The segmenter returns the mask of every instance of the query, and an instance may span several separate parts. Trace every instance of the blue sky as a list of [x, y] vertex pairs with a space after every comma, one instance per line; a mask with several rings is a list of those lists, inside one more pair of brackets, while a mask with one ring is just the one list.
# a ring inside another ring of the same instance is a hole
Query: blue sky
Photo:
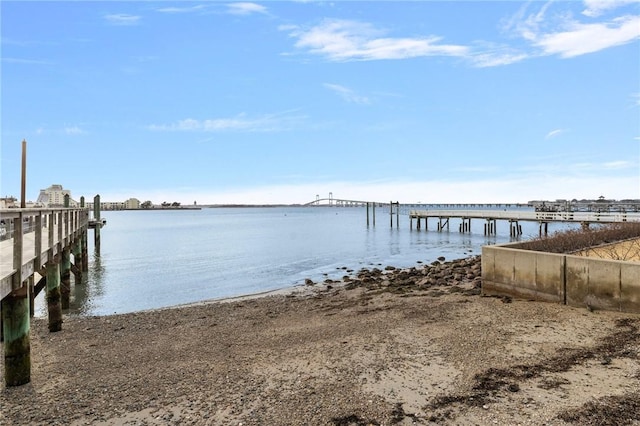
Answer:
[[104, 201], [118, 201], [133, 197], [143, 200], [209, 203], [303, 203], [332, 193], [335, 198], [409, 202], [523, 202], [534, 199], [640, 198], [640, 1], [432, 1], [152, 2], [61, 2], [1, 1], [1, 99], [2, 103], [0, 195], [20, 196], [20, 141], [27, 139], [27, 199], [35, 200], [40, 190], [56, 182], [71, 190], [74, 198], [100, 193]]

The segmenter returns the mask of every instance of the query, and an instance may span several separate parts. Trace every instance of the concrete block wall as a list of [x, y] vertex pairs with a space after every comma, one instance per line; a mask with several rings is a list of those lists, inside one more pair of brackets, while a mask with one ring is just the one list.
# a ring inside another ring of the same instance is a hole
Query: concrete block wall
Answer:
[[573, 306], [636, 313], [640, 313], [640, 263], [590, 258], [586, 257], [524, 250], [518, 248], [519, 243], [494, 246], [483, 246], [482, 253], [483, 294], [492, 295], [503, 295], [534, 300], [561, 303]]

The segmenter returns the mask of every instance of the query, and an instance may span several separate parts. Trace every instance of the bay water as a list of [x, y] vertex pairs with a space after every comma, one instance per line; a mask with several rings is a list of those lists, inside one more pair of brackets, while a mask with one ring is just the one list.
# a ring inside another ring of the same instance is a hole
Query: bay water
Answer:
[[[104, 211], [101, 216], [108, 222], [101, 232], [101, 249], [98, 255], [93, 246], [93, 232], [89, 233], [89, 271], [84, 274], [82, 282], [73, 285], [69, 315], [105, 315], [138, 311], [257, 293], [303, 285], [307, 278], [319, 283], [328, 278], [341, 279], [349, 268], [355, 273], [362, 268], [409, 267], [432, 262], [441, 256], [451, 260], [481, 254], [482, 245], [509, 242], [508, 222], [498, 223], [498, 235], [484, 236], [482, 220], [473, 221], [471, 233], [459, 233], [456, 219], [451, 220], [450, 231], [437, 232], [435, 222], [429, 224], [429, 230], [410, 228], [408, 214], [400, 214], [399, 226], [391, 227], [388, 209], [376, 209], [376, 225], [368, 225], [365, 207], [249, 207], [245, 208], [215, 208], [167, 210]], [[46, 316], [45, 296], [41, 293], [36, 301], [36, 316]], [[523, 239], [537, 235], [537, 225], [523, 223]]]

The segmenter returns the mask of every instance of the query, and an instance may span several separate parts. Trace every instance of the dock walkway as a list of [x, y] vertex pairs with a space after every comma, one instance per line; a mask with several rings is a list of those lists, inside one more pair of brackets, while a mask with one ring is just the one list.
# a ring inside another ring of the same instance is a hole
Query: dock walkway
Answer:
[[[30, 318], [33, 314], [33, 298], [46, 286], [49, 326], [50, 331], [60, 331], [62, 323], [62, 309], [68, 308], [70, 295], [70, 277], [73, 272], [77, 283], [81, 279], [83, 271], [88, 271], [87, 236], [89, 228], [95, 229], [96, 247], [99, 247], [99, 230], [104, 225], [99, 216], [99, 209], [94, 210], [94, 220], [90, 219], [89, 208], [73, 208], [41, 209], [21, 208], [0, 209], [0, 339], [3, 343], [5, 381], [7, 386], [18, 386], [29, 382], [31, 369], [29, 336]], [[36, 276], [42, 278], [36, 283]]]
[[424, 218], [425, 229], [428, 229], [428, 219], [438, 219], [437, 230], [449, 229], [451, 219], [460, 219], [460, 232], [470, 232], [472, 219], [485, 219], [485, 235], [492, 235], [496, 233], [496, 221], [504, 220], [509, 222], [511, 235], [522, 235], [522, 229], [518, 222], [523, 221], [537, 222], [540, 226], [540, 234], [547, 234], [549, 222], [569, 222], [578, 223], [586, 227], [593, 223], [600, 223], [607, 224], [629, 222], [640, 222], [640, 213], [632, 212], [618, 212], [614, 213], [604, 212], [575, 212], [567, 211], [557, 212], [535, 211], [491, 210], [412, 210], [409, 214], [411, 229], [413, 225], [413, 220], [417, 220], [417, 229], [421, 229], [421, 222]]

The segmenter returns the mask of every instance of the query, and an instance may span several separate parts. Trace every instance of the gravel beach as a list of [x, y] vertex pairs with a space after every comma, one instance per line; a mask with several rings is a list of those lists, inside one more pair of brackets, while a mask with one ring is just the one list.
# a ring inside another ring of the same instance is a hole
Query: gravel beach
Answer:
[[382, 267], [346, 272], [343, 282], [310, 283], [289, 293], [207, 303], [153, 311], [101, 317], [66, 317], [61, 332], [48, 333], [46, 319], [34, 318], [31, 331], [32, 371], [31, 384], [0, 390], [0, 425], [246, 425], [517, 425], [640, 425], [640, 315], [573, 308], [556, 304], [481, 296], [479, 257], [452, 262], [437, 262], [405, 270]]

